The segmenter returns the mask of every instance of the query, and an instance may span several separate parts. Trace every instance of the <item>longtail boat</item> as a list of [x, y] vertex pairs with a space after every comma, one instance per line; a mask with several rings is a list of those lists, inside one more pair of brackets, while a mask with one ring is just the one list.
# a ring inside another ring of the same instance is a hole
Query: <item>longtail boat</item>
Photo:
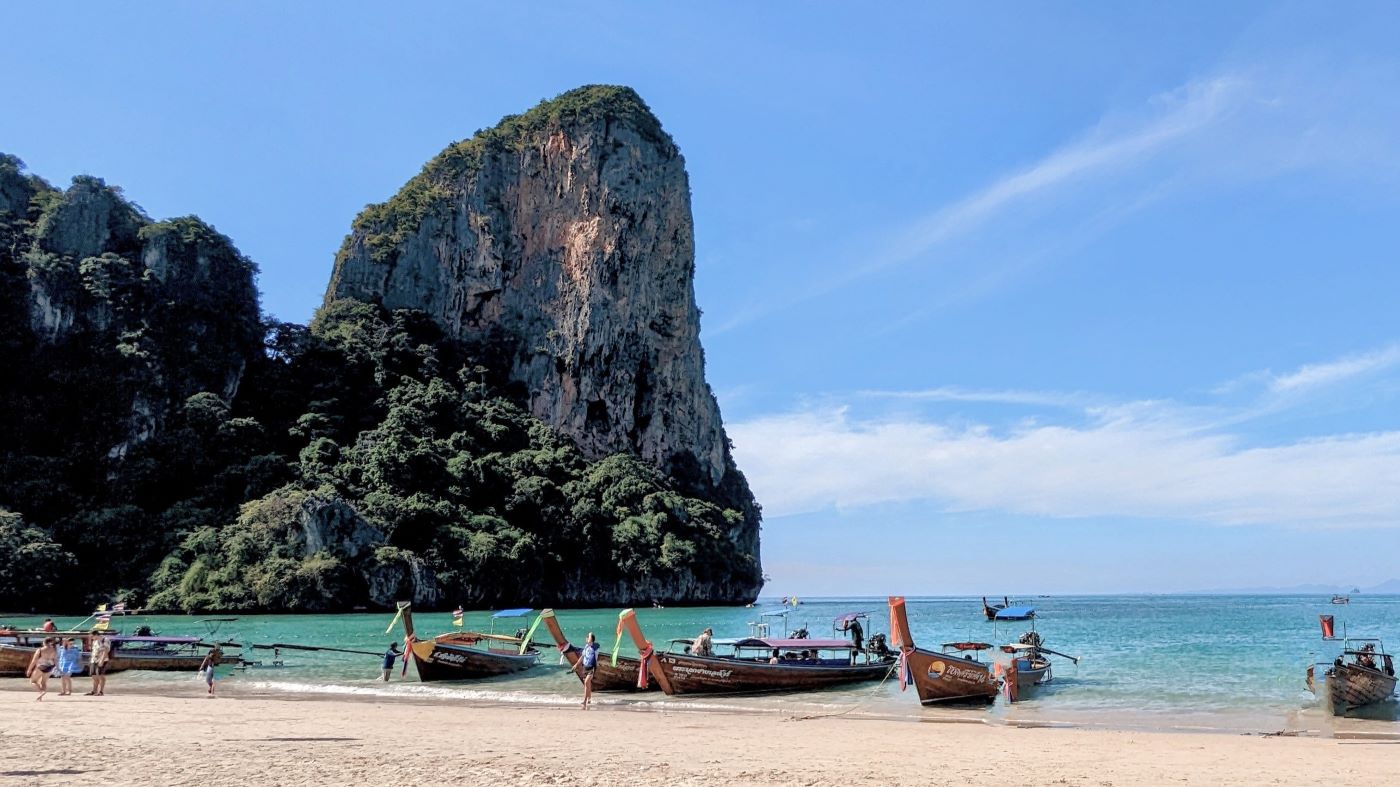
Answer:
[[[598, 691], [639, 691], [656, 690], [658, 687], [642, 677], [642, 666], [638, 658], [599, 652], [593, 679], [593, 690]], [[561, 628], [552, 609], [544, 609], [541, 614], [542, 621], [553, 638], [559, 650], [582, 683], [583, 677], [582, 671], [576, 667], [581, 657], [581, 650], [570, 643]]]
[[[1397, 682], [1393, 656], [1385, 651], [1383, 644], [1379, 639], [1348, 637], [1344, 636], [1342, 653], [1329, 665], [1310, 665], [1306, 673], [1306, 687], [1327, 705], [1334, 715], [1343, 715], [1349, 711], [1386, 700], [1394, 694]], [[1321, 615], [1320, 619], [1324, 641], [1335, 641], [1333, 615]], [[1326, 668], [1319, 676], [1317, 666]]]
[[1048, 656], [1053, 655], [1068, 659], [1077, 665], [1079, 658], [1046, 648], [1040, 635], [1033, 629], [1022, 634], [1016, 643], [1001, 646], [1002, 651], [1012, 656], [1006, 672], [1007, 694], [1010, 701], [1016, 701], [1029, 690], [1051, 682], [1053, 678], [1053, 668]]
[[[399, 610], [405, 632], [406, 653], [411, 657], [421, 681], [472, 680], [521, 672], [535, 665], [540, 652], [527, 644], [528, 637], [469, 631], [447, 633], [423, 640], [416, 639], [410, 603], [400, 601]], [[494, 613], [493, 621], [503, 618], [528, 616], [532, 609], [513, 609]]]
[[915, 686], [922, 704], [953, 703], [991, 703], [997, 695], [999, 684], [990, 665], [963, 654], [980, 652], [991, 648], [990, 643], [968, 642], [945, 643], [942, 654], [916, 647], [908, 623], [905, 601], [902, 597], [889, 597], [891, 640], [899, 654], [899, 674], [902, 687], [911, 681]]
[[[749, 637], [730, 641], [715, 641], [716, 645], [728, 645], [729, 654], [701, 656], [674, 650], [658, 654], [647, 660], [663, 691], [669, 695], [709, 693], [716, 694], [768, 693], [811, 690], [880, 679], [888, 675], [894, 662], [892, 658], [856, 650], [848, 640], [827, 640]], [[642, 635], [633, 615], [620, 621], [620, 626], [630, 633], [640, 652], [650, 654], [653, 648]], [[672, 646], [688, 645], [690, 640], [672, 640]]]
[[[201, 649], [209, 646], [196, 637], [132, 636], [112, 636], [107, 672], [117, 672], [129, 670], [164, 671], [198, 671], [205, 654]], [[28, 669], [32, 655], [46, 637], [59, 637], [70, 636], [77, 640], [84, 640], [81, 661], [82, 674], [86, 674], [90, 659], [90, 645], [87, 641], [87, 635], [59, 632], [3, 632], [3, 639], [8, 640], [0, 643], [0, 677], [23, 677]], [[236, 654], [223, 657], [223, 663], [236, 663], [242, 661]]]

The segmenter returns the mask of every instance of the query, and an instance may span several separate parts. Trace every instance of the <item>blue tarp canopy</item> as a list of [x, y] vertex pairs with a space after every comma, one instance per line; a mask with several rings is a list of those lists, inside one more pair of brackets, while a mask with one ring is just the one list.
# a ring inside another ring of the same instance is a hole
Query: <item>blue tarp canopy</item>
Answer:
[[493, 619], [502, 618], [523, 617], [528, 615], [534, 610], [531, 608], [517, 608], [513, 609], [508, 609], [495, 612], [492, 616]]
[[998, 619], [1024, 619], [1033, 617], [1035, 613], [1034, 608], [1029, 606], [1009, 606], [997, 611], [995, 617]]

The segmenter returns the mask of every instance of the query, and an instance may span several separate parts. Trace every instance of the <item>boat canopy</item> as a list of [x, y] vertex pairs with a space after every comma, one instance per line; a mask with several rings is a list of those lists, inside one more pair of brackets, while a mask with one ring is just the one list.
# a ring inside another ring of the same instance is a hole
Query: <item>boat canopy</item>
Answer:
[[859, 618], [868, 618], [871, 613], [869, 612], [851, 612], [840, 616], [834, 619], [833, 623], [836, 625], [848, 624], [852, 621]]
[[1035, 650], [1039, 649], [1039, 646], [1019, 643], [1002, 645], [1002, 650], [1006, 652], [1010, 652], [1028, 650]]
[[516, 608], [512, 609], [508, 609], [495, 612], [492, 616], [493, 619], [506, 618], [523, 617], [528, 615], [534, 610], [531, 608]]
[[850, 650], [853, 646], [849, 641], [837, 639], [801, 639], [779, 638], [746, 638], [735, 643], [737, 648], [757, 648], [785, 650]]
[[996, 611], [995, 616], [998, 619], [1023, 619], [1033, 617], [1035, 613], [1034, 607], [1028, 606], [1008, 606], [1000, 609]]
[[[717, 647], [724, 646], [734, 646], [743, 640], [732, 638], [712, 638], [711, 642], [713, 646]], [[685, 638], [673, 638], [667, 641], [672, 645], [679, 644], [692, 645], [695, 639], [687, 637]]]
[[777, 608], [764, 611], [760, 613], [760, 617], [784, 617], [791, 613], [792, 610], [788, 608]]

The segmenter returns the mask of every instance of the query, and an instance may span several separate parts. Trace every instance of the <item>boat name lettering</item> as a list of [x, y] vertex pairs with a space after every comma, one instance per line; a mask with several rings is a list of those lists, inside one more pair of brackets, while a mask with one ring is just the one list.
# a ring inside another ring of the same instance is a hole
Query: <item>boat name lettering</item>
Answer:
[[466, 656], [448, 651], [443, 651], [439, 650], [432, 653], [432, 661], [445, 662], [456, 664], [462, 664], [467, 661]]
[[678, 674], [687, 675], [697, 675], [714, 678], [725, 679], [729, 678], [733, 670], [716, 670], [699, 667], [694, 667], [679, 665], [675, 665], [672, 670]]

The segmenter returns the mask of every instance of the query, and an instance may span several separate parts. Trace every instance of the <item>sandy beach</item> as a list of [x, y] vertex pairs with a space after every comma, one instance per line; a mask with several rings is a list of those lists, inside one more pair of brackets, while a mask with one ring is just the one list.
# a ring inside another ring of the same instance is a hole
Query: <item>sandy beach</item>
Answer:
[[7, 784], [107, 783], [188, 784], [395, 784], [469, 774], [476, 784], [495, 777], [525, 784], [847, 784], [1053, 784], [1098, 786], [1147, 784], [1256, 785], [1355, 784], [1394, 776], [1400, 741], [1380, 730], [1376, 736], [1344, 739], [1062, 729], [1026, 729], [975, 723], [931, 723], [843, 718], [792, 719], [768, 715], [511, 706], [244, 697], [202, 698], [193, 680], [189, 697], [128, 695], [49, 697], [42, 703], [20, 690], [0, 690], [0, 780]]

